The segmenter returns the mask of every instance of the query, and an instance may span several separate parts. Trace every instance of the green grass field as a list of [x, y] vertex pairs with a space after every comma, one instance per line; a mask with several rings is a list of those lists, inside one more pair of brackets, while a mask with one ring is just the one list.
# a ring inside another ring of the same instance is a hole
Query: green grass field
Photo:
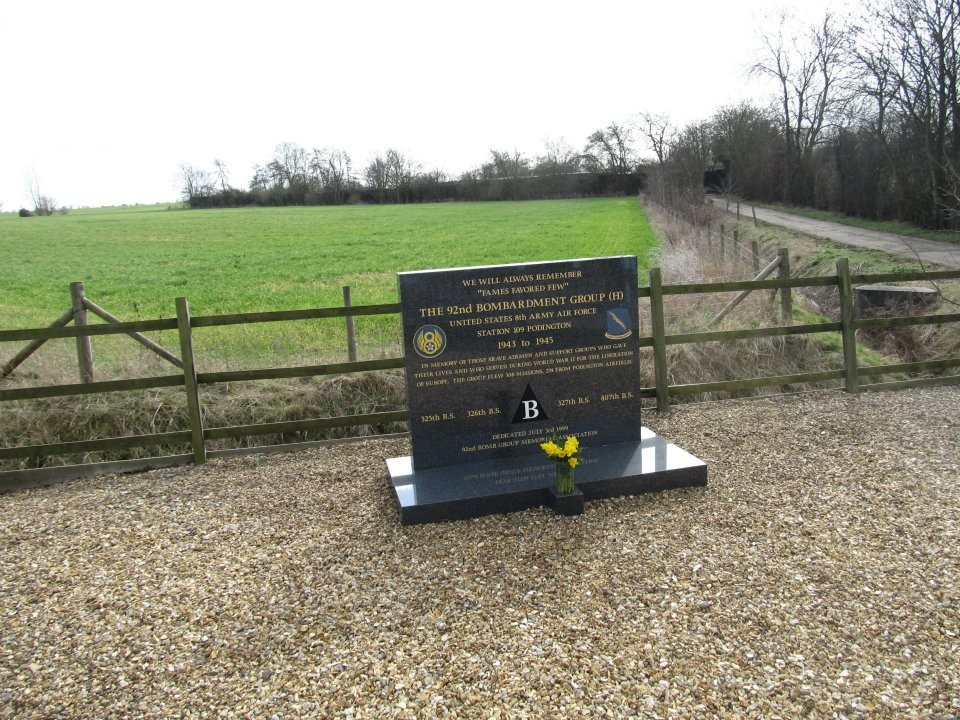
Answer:
[[[175, 297], [187, 296], [194, 316], [342, 305], [343, 285], [351, 285], [354, 305], [397, 301], [397, 271], [635, 253], [643, 269], [656, 242], [645, 215], [634, 198], [557, 201], [378, 206], [263, 208], [185, 211], [156, 206], [76, 211], [51, 217], [20, 218], [10, 213], [0, 216], [0, 329], [46, 326], [69, 307], [69, 283], [83, 280], [87, 296], [123, 320], [173, 317]], [[198, 331], [198, 356], [208, 365], [215, 350], [226, 365], [264, 366], [294, 355], [297, 360], [335, 358], [344, 352], [343, 321], [312, 321]], [[358, 318], [361, 357], [395, 351], [398, 322], [395, 318]], [[16, 351], [10, 342], [0, 345], [0, 361]], [[95, 345], [116, 345], [119, 340], [94, 339]], [[168, 332], [162, 344], [175, 348], [176, 340]]]

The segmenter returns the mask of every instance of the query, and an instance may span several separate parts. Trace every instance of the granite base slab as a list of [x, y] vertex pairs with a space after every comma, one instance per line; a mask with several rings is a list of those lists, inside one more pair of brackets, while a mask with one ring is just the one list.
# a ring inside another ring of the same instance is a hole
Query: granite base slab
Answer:
[[[465, 519], [491, 514], [507, 513], [550, 504], [549, 493], [555, 482], [555, 464], [544, 456], [532, 455], [435, 468], [414, 470], [411, 456], [388, 458], [387, 464], [402, 524], [407, 525]], [[707, 484], [707, 467], [704, 462], [643, 427], [640, 441], [586, 448], [576, 471], [575, 482], [586, 500], [628, 495]]]
[[547, 489], [548, 495], [548, 505], [553, 508], [554, 512], [560, 515], [571, 516], [583, 514], [584, 510], [584, 494], [579, 488], [575, 488], [573, 492], [565, 494], [558, 494], [555, 487], [551, 487]]

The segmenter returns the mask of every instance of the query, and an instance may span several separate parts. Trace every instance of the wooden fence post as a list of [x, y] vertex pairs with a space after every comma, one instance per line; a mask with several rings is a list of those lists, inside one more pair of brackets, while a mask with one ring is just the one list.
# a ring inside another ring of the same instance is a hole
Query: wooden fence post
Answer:
[[[357, 353], [354, 317], [351, 315], [345, 316], [348, 356], [349, 362], [357, 362]], [[352, 303], [350, 286], [343, 286], [344, 307], [351, 307]]]
[[720, 230], [720, 236], [719, 257], [721, 264], [724, 264], [725, 252], [725, 227], [721, 223]]
[[669, 411], [668, 371], [666, 355], [664, 310], [663, 305], [662, 278], [660, 267], [650, 268], [649, 275], [652, 336], [653, 344], [657, 411], [662, 412]]
[[758, 275], [760, 271], [759, 245], [757, 240], [752, 240], [751, 243], [752, 260], [754, 276]]
[[[81, 383], [91, 383], [94, 379], [94, 363], [90, 336], [78, 335], [76, 339], [79, 373]], [[84, 282], [72, 282], [70, 288], [72, 310], [74, 325], [78, 328], [84, 328], [88, 326], [87, 311], [84, 301]]]
[[753, 216], [754, 226], [757, 226], [758, 224], [755, 208], [756, 207], [752, 207], [752, 212]]
[[204, 464], [206, 459], [203, 430], [202, 415], [199, 399], [197, 378], [193, 352], [192, 335], [189, 306], [186, 297], [177, 297], [176, 304], [179, 337], [184, 376], [184, 386], [186, 395], [194, 460], [195, 464]]
[[741, 258], [741, 253], [739, 243], [739, 235], [738, 230], [736, 227], [733, 232], [733, 255], [735, 260], [739, 262]]
[[854, 299], [847, 258], [839, 258], [836, 263], [841, 307], [841, 318], [845, 381], [846, 392], [857, 393], [858, 387], [856, 342], [855, 331], [853, 327], [854, 311]]
[[[781, 325], [792, 325], [792, 288], [785, 287], [780, 290], [781, 300]], [[778, 267], [778, 279], [790, 279], [789, 248], [780, 248], [778, 251], [780, 261]]]

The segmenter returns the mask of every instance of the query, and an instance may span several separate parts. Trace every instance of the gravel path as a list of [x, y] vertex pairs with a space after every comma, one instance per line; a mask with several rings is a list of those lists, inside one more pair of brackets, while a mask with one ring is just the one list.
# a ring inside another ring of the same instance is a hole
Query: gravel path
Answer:
[[[815, 237], [823, 238], [838, 243], [882, 251], [914, 261], [919, 258], [925, 265], [936, 264], [949, 268], [960, 268], [960, 244], [922, 239], [885, 232], [866, 229], [834, 222], [814, 219], [786, 212], [764, 208], [755, 208], [745, 203], [741, 205], [741, 215], [749, 219], [751, 211], [755, 211], [757, 218], [761, 221], [785, 227]], [[722, 199], [710, 198], [714, 207], [736, 213], [735, 203], [728, 208]]]
[[589, 503], [584, 517], [563, 519], [544, 509], [457, 523], [401, 528], [393, 508], [383, 458], [406, 451], [406, 441], [373, 441], [301, 453], [217, 461], [203, 467], [87, 480], [0, 496], [0, 717], [32, 718], [133, 717], [369, 718], [764, 717], [957, 718], [960, 710], [960, 387], [858, 395], [832, 393], [679, 407], [668, 417], [646, 417], [652, 428], [710, 463], [709, 487]]

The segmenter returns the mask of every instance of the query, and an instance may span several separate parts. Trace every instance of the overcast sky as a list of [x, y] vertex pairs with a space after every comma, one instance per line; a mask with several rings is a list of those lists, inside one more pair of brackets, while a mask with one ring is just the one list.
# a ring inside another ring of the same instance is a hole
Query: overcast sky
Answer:
[[[169, 0], [161, 3], [39, 0], [6, 0], [1, 7], [0, 63], [6, 79], [0, 125], [0, 201], [7, 212], [30, 204], [25, 177], [35, 175], [42, 191], [71, 207], [175, 201], [179, 197], [178, 168], [181, 163], [212, 169], [214, 157], [226, 161], [233, 185], [246, 187], [254, 163], [267, 163], [279, 142], [347, 150], [358, 170], [375, 154], [393, 146], [429, 168], [458, 173], [486, 161], [492, 148], [538, 155], [547, 140], [564, 139], [579, 149], [589, 133], [612, 122], [627, 123], [641, 110], [666, 113], [679, 125], [707, 118], [720, 106], [763, 97], [770, 89], [745, 75], [759, 48], [757, 26], [772, 24], [773, 3], [760, 0], [584, 1], [487, 0], [483, 2], [347, 0], [324, 2]], [[817, 16], [826, 5], [839, 10], [843, 0], [807, 0], [796, 11]]]

